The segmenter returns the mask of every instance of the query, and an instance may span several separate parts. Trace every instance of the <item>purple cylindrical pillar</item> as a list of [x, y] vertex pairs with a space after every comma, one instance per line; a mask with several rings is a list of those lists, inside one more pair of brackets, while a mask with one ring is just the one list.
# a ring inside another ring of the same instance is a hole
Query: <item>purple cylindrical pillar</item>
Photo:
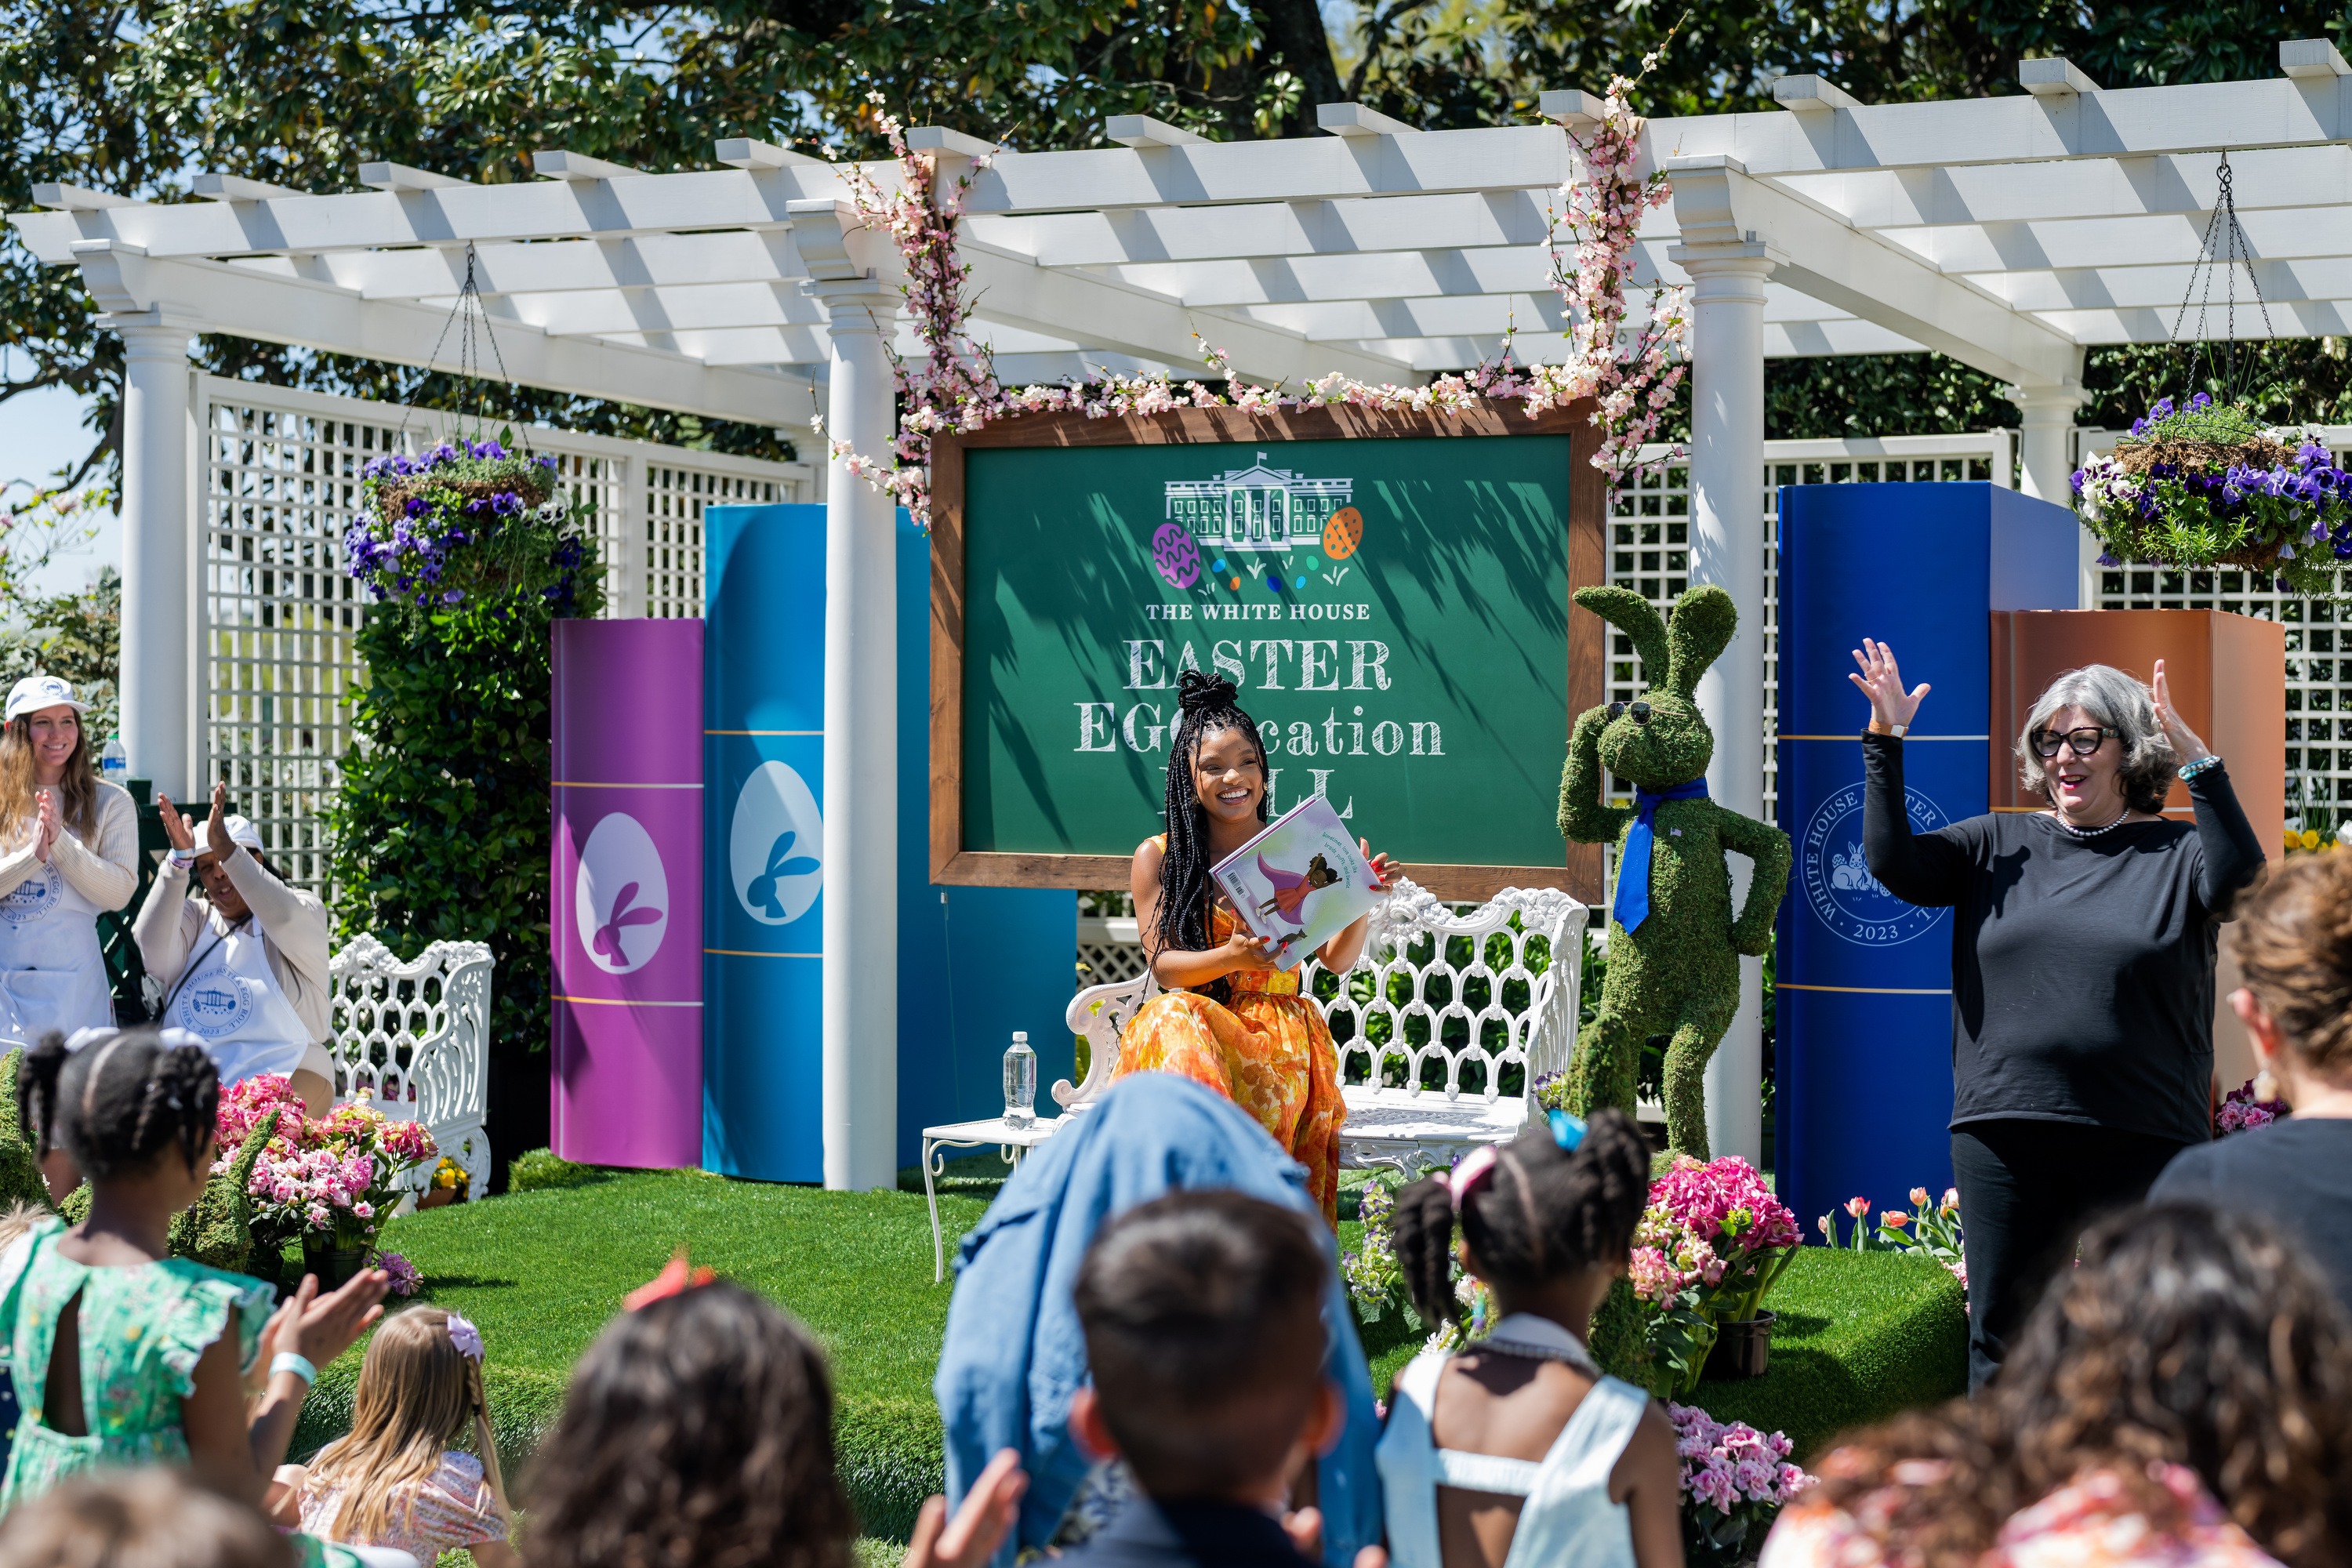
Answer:
[[650, 1168], [699, 1166], [702, 1152], [702, 623], [698, 620], [581, 620], [556, 621], [553, 646], [552, 1040], [552, 1148], [560, 1157], [589, 1163]]

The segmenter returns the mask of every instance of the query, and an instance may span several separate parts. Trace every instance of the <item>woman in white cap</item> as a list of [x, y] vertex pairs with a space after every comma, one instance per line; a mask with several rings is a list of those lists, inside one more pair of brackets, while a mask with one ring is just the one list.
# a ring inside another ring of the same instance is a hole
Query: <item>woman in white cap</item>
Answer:
[[86, 707], [68, 682], [49, 675], [17, 680], [9, 694], [0, 729], [0, 1050], [33, 1044], [52, 1029], [67, 1034], [114, 1026], [110, 984], [95, 925], [99, 913], [122, 909], [137, 888], [137, 809], [126, 790], [99, 779], [80, 721]]
[[[313, 1116], [323, 1116], [332, 1100], [332, 1065], [322, 1043], [331, 1029], [328, 916], [320, 900], [277, 879], [263, 861], [259, 833], [247, 818], [226, 814], [226, 785], [215, 783], [204, 844], [167, 795], [157, 797], [171, 849], [134, 922], [133, 932], [145, 967], [163, 989], [163, 1025], [186, 1030], [200, 1039], [216, 1065], [223, 1089], [260, 1073], [284, 1074]], [[191, 872], [203, 891], [190, 889]]]

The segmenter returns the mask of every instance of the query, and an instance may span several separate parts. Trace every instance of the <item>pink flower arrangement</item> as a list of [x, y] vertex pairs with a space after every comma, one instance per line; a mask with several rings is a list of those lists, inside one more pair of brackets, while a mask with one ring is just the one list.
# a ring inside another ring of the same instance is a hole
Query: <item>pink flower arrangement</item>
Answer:
[[381, 1112], [363, 1105], [338, 1104], [322, 1119], [310, 1120], [283, 1076], [257, 1075], [225, 1094], [216, 1120], [220, 1148], [214, 1170], [225, 1173], [264, 1116], [276, 1110], [279, 1117], [251, 1172], [247, 1192], [257, 1238], [331, 1237], [335, 1246], [372, 1246], [383, 1215], [400, 1200], [399, 1177], [438, 1155], [431, 1132], [416, 1121], [392, 1121]]
[[1746, 1161], [1729, 1155], [1706, 1163], [1684, 1156], [1651, 1184], [1649, 1204], [1636, 1230], [1631, 1271], [1637, 1297], [1660, 1303], [1694, 1288], [1719, 1298], [1722, 1307], [1746, 1306], [1732, 1318], [1749, 1318], [1799, 1243], [1799, 1230], [1791, 1214]]
[[2249, 1079], [2238, 1089], [2228, 1092], [2218, 1108], [2214, 1121], [2217, 1135], [2225, 1135], [2264, 1126], [2290, 1113], [2291, 1108], [2284, 1100], [2260, 1098], [2256, 1079]]
[[1666, 1408], [1675, 1428], [1685, 1502], [1685, 1558], [1694, 1563], [1750, 1562], [1780, 1509], [1815, 1483], [1815, 1479], [1790, 1460], [1793, 1447], [1783, 1432], [1763, 1433], [1742, 1422], [1719, 1423], [1702, 1408], [1670, 1403]]
[[[1110, 374], [1091, 383], [1006, 388], [998, 382], [991, 351], [969, 335], [971, 271], [958, 251], [957, 232], [973, 182], [991, 159], [974, 158], [955, 180], [941, 183], [936, 158], [908, 149], [901, 126], [873, 93], [874, 117], [896, 156], [897, 178], [887, 189], [855, 162], [839, 165], [856, 209], [866, 226], [888, 233], [899, 248], [905, 274], [902, 295], [925, 353], [919, 367], [892, 357], [902, 417], [887, 462], [828, 434], [828, 450], [849, 472], [907, 508], [918, 528], [930, 527], [930, 442], [940, 432], [973, 432], [996, 420], [1045, 413], [1076, 413], [1090, 419], [1154, 415], [1186, 407], [1231, 407], [1268, 416], [1286, 409], [1344, 405], [1381, 411], [1461, 415], [1494, 402], [1517, 401], [1529, 418], [1590, 395], [1604, 438], [1591, 461], [1618, 483], [1641, 464], [1640, 452], [1668, 412], [1686, 367], [1690, 324], [1686, 289], [1653, 289], [1643, 328], [1627, 340], [1624, 286], [1634, 275], [1634, 249], [1643, 214], [1672, 197], [1663, 169], [1638, 175], [1643, 120], [1630, 109], [1629, 95], [1640, 78], [1612, 77], [1600, 122], [1588, 138], [1575, 138], [1585, 171], [1561, 188], [1566, 212], [1548, 230], [1551, 280], [1570, 310], [1568, 363], [1518, 367], [1507, 335], [1495, 362], [1416, 387], [1364, 384], [1336, 371], [1293, 393], [1250, 384], [1234, 375], [1224, 352], [1203, 342], [1203, 362], [1225, 379], [1224, 390], [1157, 375]], [[1556, 241], [1563, 226], [1573, 243], [1574, 266], [1564, 262]]]

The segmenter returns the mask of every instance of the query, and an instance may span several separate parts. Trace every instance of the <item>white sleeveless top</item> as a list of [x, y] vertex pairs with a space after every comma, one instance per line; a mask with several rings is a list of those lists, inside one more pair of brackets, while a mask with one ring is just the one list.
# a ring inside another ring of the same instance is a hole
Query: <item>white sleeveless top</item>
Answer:
[[1582, 1345], [1556, 1323], [1528, 1314], [1511, 1314], [1497, 1323], [1493, 1336], [1551, 1349], [1597, 1379], [1540, 1462], [1436, 1448], [1431, 1421], [1439, 1378], [1452, 1352], [1424, 1351], [1395, 1380], [1392, 1412], [1375, 1455], [1384, 1491], [1387, 1531], [1394, 1568], [1441, 1568], [1435, 1489], [1439, 1485], [1525, 1498], [1504, 1568], [1636, 1568], [1628, 1508], [1610, 1498], [1612, 1474], [1650, 1400], [1646, 1392], [1600, 1372]]

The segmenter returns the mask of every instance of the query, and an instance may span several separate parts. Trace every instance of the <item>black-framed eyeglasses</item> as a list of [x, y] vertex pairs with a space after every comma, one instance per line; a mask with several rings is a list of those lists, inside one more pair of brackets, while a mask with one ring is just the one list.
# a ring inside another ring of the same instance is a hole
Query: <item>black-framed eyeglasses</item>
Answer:
[[1646, 701], [1639, 700], [1629, 703], [1620, 700], [1609, 704], [1608, 717], [1613, 721], [1630, 711], [1637, 724], [1647, 724], [1651, 712], [1650, 705]]
[[2096, 752], [2105, 739], [2118, 737], [2120, 732], [2111, 726], [2085, 726], [2063, 732], [2037, 729], [2029, 738], [2035, 755], [2045, 761], [2056, 758], [2063, 745], [2071, 749], [2076, 757], [2087, 758]]

